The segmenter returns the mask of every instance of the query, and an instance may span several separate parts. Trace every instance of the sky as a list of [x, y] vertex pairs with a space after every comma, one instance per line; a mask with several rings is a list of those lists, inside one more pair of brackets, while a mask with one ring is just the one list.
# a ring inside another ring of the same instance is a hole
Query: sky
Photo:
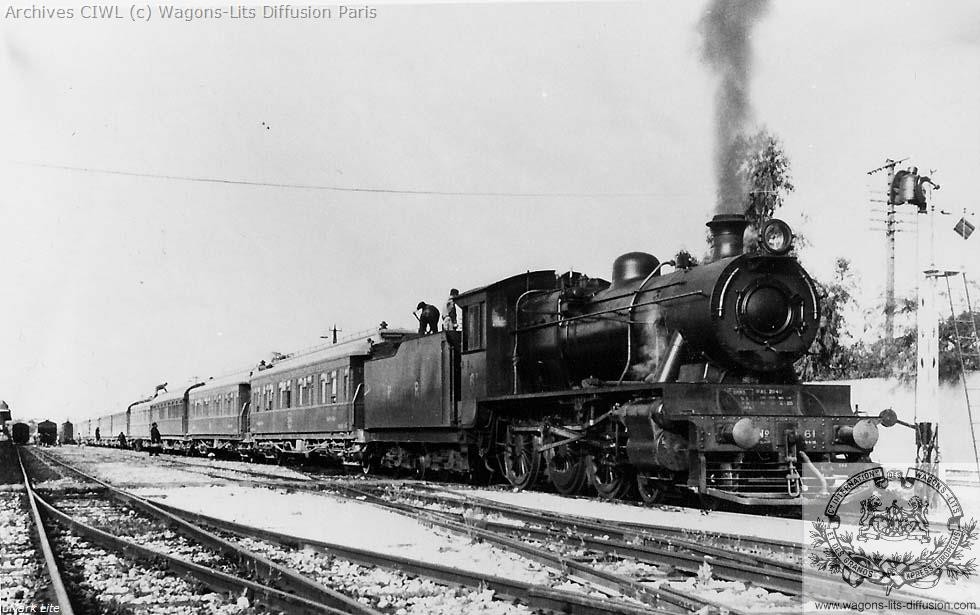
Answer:
[[[333, 19], [163, 20], [156, 2], [150, 20], [113, 20], [80, 19], [81, 2], [33, 3], [38, 7], [75, 9], [71, 20], [13, 18], [26, 2], [0, 4], [0, 357], [0, 395], [20, 418], [79, 419], [121, 410], [163, 381], [174, 385], [247, 368], [275, 351], [288, 352], [317, 345], [335, 324], [344, 336], [386, 322], [411, 327], [417, 302], [443, 303], [450, 288], [469, 289], [531, 269], [575, 269], [607, 279], [616, 255], [640, 249], [668, 259], [680, 248], [703, 251], [704, 225], [715, 209], [714, 76], [701, 60], [699, 22], [708, 4], [678, 1], [374, 4], [374, 19]], [[939, 209], [980, 209], [973, 183], [980, 161], [980, 9], [975, 1], [923, 2], [774, 2], [752, 30], [751, 127], [765, 127], [785, 144], [796, 188], [779, 214], [808, 238], [802, 261], [816, 277], [827, 279], [838, 256], [852, 259], [862, 293], [871, 300], [881, 292], [885, 266], [884, 235], [874, 221], [885, 178], [866, 174], [887, 159], [908, 157], [943, 187], [934, 196]], [[963, 243], [949, 230], [958, 215], [937, 221], [937, 252], [944, 263], [976, 262], [980, 238]], [[917, 254], [913, 214], [898, 237], [897, 281], [900, 295], [915, 289]], [[229, 5], [200, 1], [171, 6], [205, 8]]]

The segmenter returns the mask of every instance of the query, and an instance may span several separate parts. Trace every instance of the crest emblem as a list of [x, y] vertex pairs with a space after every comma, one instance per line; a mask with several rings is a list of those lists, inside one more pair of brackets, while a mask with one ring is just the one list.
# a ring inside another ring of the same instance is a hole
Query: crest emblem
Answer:
[[965, 553], [976, 539], [976, 520], [964, 522], [962, 505], [947, 484], [937, 477], [918, 468], [909, 468], [906, 474], [872, 467], [855, 474], [836, 489], [827, 502], [823, 517], [812, 523], [808, 566], [838, 574], [853, 587], [869, 582], [884, 588], [886, 592], [905, 586], [924, 588], [936, 586], [943, 577], [952, 582], [976, 574], [976, 560], [963, 561]]
[[882, 499], [877, 491], [869, 497], [860, 501], [861, 515], [856, 539], [860, 542], [879, 539], [894, 540], [915, 539], [922, 543], [930, 543], [930, 534], [928, 516], [927, 516], [929, 504], [918, 495], [912, 495], [904, 506], [900, 506], [897, 498], [886, 508], [882, 510]]

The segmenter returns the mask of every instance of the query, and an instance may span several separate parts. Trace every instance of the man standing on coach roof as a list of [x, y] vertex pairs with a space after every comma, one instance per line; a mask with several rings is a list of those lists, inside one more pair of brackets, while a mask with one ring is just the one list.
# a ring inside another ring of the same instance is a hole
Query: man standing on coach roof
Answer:
[[419, 325], [419, 334], [424, 335], [437, 332], [440, 319], [440, 314], [438, 309], [434, 306], [421, 301], [417, 306]]
[[448, 331], [453, 331], [458, 330], [458, 323], [456, 302], [456, 298], [460, 292], [454, 288], [450, 291], [446, 306], [446, 311], [443, 320], [443, 330]]

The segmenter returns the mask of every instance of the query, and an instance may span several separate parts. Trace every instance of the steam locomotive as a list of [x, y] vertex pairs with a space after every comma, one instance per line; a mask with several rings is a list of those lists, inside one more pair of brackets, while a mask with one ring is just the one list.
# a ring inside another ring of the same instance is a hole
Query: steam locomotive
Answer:
[[847, 386], [800, 384], [792, 366], [812, 345], [821, 318], [815, 283], [791, 254], [793, 235], [786, 223], [772, 219], [761, 229], [758, 251], [743, 254], [744, 215], [719, 215], [709, 222], [712, 257], [702, 265], [670, 262], [671, 273], [651, 254], [633, 252], [615, 259], [611, 282], [577, 272], [533, 271], [459, 294], [456, 302], [462, 313], [462, 330], [425, 335], [385, 327], [303, 355], [288, 357], [251, 374], [199, 383], [135, 403], [128, 410], [80, 423], [78, 438], [91, 440], [98, 427], [104, 440], [124, 433], [128, 446], [144, 446], [152, 423], [157, 423], [166, 448], [179, 452], [283, 459], [323, 455], [371, 472], [389, 468], [474, 474], [491, 472], [519, 490], [545, 482], [564, 495], [589, 491], [611, 500], [635, 492], [651, 504], [678, 490], [747, 505], [792, 505], [800, 503], [802, 465], [866, 460], [878, 437], [878, 419], [855, 415]]

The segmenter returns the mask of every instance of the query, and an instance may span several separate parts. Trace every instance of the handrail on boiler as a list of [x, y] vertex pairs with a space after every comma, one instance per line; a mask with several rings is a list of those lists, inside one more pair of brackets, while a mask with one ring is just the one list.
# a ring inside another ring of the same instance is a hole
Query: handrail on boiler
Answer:
[[514, 345], [512, 355], [513, 381], [513, 393], [518, 395], [518, 366], [519, 362], [518, 351], [518, 337], [517, 333], [521, 330], [519, 321], [520, 315], [520, 304], [526, 297], [535, 294], [540, 294], [550, 292], [550, 290], [544, 289], [533, 289], [524, 292], [518, 298], [515, 303], [514, 328]]
[[637, 298], [641, 293], [648, 282], [658, 273], [665, 264], [669, 264], [676, 267], [675, 261], [671, 260], [658, 264], [646, 277], [634, 292], [629, 306], [627, 312], [626, 325], [627, 323], [627, 351], [626, 362], [623, 370], [617, 382], [617, 385], [622, 384], [632, 361], [632, 314], [635, 307]]

